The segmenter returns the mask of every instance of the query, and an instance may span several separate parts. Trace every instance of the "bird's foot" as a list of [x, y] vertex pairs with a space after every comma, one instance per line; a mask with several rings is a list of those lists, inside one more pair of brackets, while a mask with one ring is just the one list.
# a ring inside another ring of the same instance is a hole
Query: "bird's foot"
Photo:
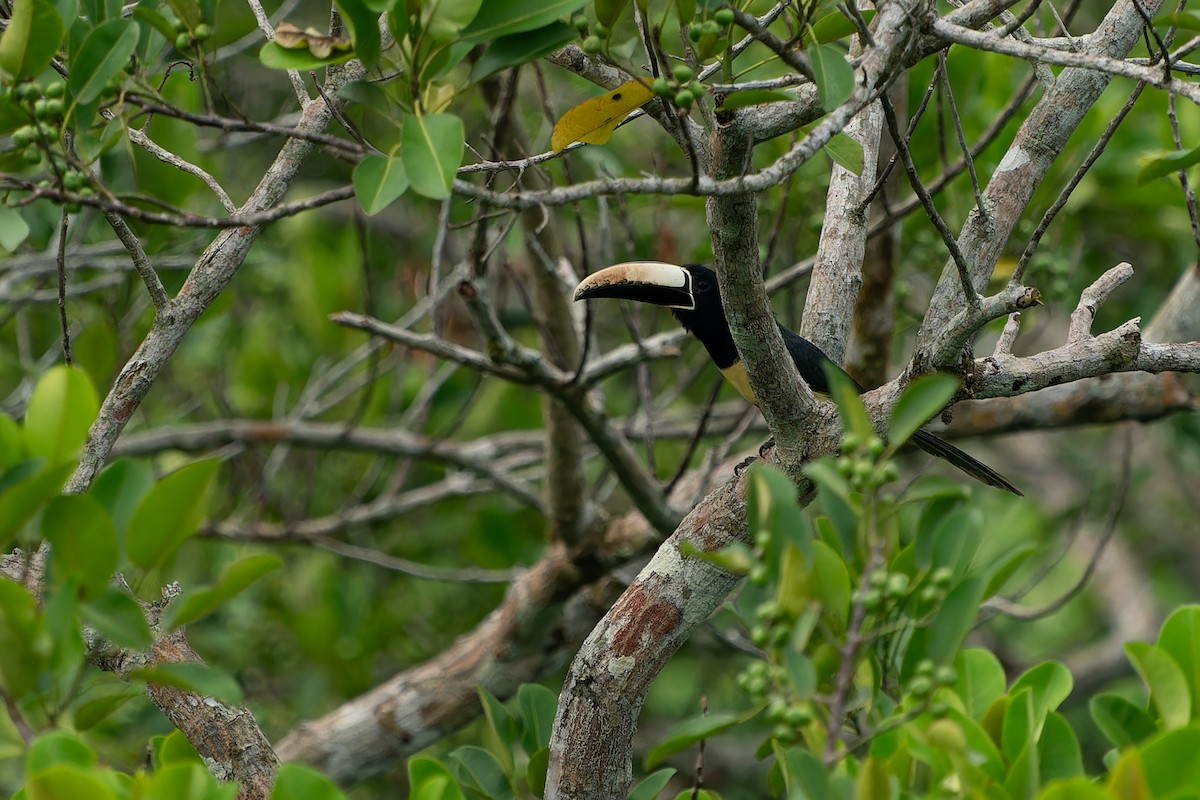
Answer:
[[759, 449], [759, 458], [766, 458], [768, 453], [775, 447], [775, 441], [773, 437], [770, 437]]
[[755, 456], [748, 456], [735, 466], [734, 473], [735, 477], [740, 477], [746, 469], [756, 461], [759, 459]]

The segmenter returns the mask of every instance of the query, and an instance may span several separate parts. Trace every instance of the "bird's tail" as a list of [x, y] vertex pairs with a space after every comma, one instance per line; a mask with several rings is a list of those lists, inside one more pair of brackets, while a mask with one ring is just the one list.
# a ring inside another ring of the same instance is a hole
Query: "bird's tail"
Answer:
[[918, 430], [912, 438], [912, 442], [927, 453], [945, 460], [964, 472], [985, 484], [1011, 492], [1019, 496], [1023, 496], [1022, 492], [996, 471], [956, 447], [934, 435], [923, 430]]

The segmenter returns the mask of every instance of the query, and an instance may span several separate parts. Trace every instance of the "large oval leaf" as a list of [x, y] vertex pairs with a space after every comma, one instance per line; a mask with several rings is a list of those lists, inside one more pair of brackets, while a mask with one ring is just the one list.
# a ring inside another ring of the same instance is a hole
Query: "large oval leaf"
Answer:
[[76, 101], [81, 104], [87, 104], [98, 98], [109, 80], [124, 68], [137, 45], [139, 38], [139, 28], [132, 20], [119, 18], [110, 20], [98, 26], [89, 33], [72, 64], [68, 80], [68, 85]]
[[0, 39], [0, 68], [17, 80], [35, 77], [47, 67], [60, 46], [64, 32], [63, 22], [55, 6], [45, 0], [19, 0], [12, 7], [12, 13], [7, 27]]
[[542, 27], [573, 13], [586, 4], [587, 0], [489, 0], [482, 7], [471, 23], [462, 33], [463, 40], [470, 42], [490, 41], [501, 37]]
[[401, 135], [401, 155], [407, 175], [413, 189], [423, 196], [435, 199], [442, 199], [450, 195], [455, 173], [462, 160], [464, 149], [464, 127], [460, 118], [452, 114], [439, 113], [427, 115], [414, 115], [405, 119]]
[[139, 503], [130, 519], [126, 536], [128, 557], [132, 563], [144, 569], [150, 569], [160, 564], [196, 531], [204, 516], [204, 507], [207, 491], [216, 473], [219, 461], [211, 459], [188, 465], [159, 481]]
[[45, 458], [48, 464], [56, 465], [72, 459], [85, 438], [99, 407], [97, 396], [89, 378], [83, 371], [65, 366], [57, 366], [48, 371], [39, 381], [29, 399], [24, 423], [27, 451], [30, 456]]
[[352, 179], [356, 197], [365, 214], [373, 215], [383, 210], [407, 190], [409, 182], [402, 159], [396, 155], [386, 156], [367, 155], [354, 169]]

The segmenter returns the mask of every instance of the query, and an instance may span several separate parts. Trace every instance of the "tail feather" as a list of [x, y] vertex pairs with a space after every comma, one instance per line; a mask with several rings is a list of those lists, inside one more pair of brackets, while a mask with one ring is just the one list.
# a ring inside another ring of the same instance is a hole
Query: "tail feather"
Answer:
[[929, 454], [943, 459], [974, 478], [985, 484], [1011, 492], [1019, 496], [1023, 496], [1022, 492], [996, 471], [935, 435], [919, 429], [912, 439], [913, 443]]

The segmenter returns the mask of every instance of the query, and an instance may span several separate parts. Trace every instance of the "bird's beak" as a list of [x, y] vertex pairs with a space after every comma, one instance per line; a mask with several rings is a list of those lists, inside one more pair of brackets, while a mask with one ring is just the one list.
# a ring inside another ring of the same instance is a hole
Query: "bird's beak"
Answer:
[[681, 266], [661, 262], [640, 261], [623, 263], [605, 268], [586, 277], [577, 287], [574, 294], [574, 301], [595, 298], [610, 298], [625, 299], [683, 310], [695, 310], [696, 305], [692, 290], [691, 274]]

